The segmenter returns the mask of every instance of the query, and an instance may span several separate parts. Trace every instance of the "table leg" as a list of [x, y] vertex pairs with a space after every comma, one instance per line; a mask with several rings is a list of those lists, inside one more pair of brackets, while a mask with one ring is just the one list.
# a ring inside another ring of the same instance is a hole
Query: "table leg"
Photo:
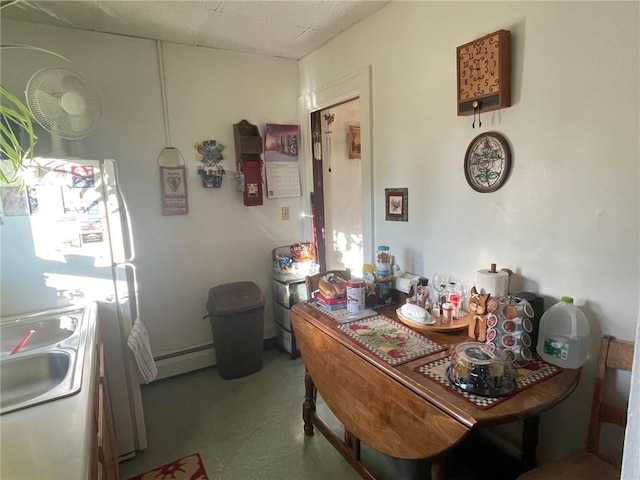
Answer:
[[358, 461], [362, 460], [361, 459], [360, 439], [355, 436], [349, 431], [345, 427], [344, 436], [344, 443], [347, 448], [351, 453], [354, 459]]
[[314, 429], [312, 421], [312, 418], [316, 410], [316, 388], [310, 374], [305, 369], [305, 399], [303, 403], [303, 409], [304, 431], [305, 435], [310, 436], [314, 436]]
[[539, 430], [540, 416], [536, 414], [536, 416], [525, 418], [523, 422], [522, 445], [523, 445], [521, 462], [525, 471], [535, 468], [537, 464], [536, 452], [539, 438]]
[[450, 461], [450, 456], [448, 452], [446, 452], [433, 458], [432, 458], [430, 470], [430, 480], [445, 480], [447, 476], [448, 465]]

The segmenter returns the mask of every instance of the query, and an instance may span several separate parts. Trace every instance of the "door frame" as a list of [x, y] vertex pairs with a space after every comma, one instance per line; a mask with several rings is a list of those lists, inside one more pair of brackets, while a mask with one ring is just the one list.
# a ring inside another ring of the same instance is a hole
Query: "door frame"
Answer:
[[363, 231], [363, 259], [373, 258], [374, 252], [374, 220], [373, 183], [372, 115], [371, 83], [372, 75], [371, 66], [367, 66], [332, 83], [300, 96], [298, 100], [298, 113], [301, 129], [300, 133], [303, 159], [301, 166], [303, 181], [302, 208], [305, 213], [302, 224], [302, 230], [303, 238], [313, 238], [313, 223], [310, 193], [314, 191], [313, 180], [313, 166], [311, 116], [313, 112], [358, 98], [360, 102], [361, 168], [362, 208], [361, 212]]

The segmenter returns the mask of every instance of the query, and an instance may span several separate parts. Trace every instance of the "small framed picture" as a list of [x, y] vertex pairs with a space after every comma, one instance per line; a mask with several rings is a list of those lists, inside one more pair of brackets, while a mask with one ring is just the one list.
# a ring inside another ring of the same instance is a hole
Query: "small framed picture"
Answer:
[[348, 126], [348, 159], [361, 159], [361, 149], [360, 130], [360, 126]]
[[385, 190], [385, 199], [386, 221], [408, 221], [408, 188], [390, 188]]

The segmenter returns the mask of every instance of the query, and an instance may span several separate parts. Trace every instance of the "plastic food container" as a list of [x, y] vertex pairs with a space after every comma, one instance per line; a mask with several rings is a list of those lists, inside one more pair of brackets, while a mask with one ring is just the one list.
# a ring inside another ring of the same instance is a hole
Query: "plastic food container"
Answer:
[[493, 351], [486, 343], [474, 342], [467, 342], [457, 345], [451, 358], [447, 373], [449, 380], [455, 385], [463, 390], [477, 395], [493, 397], [506, 396], [512, 393], [516, 389], [511, 358], [498, 351]]
[[352, 279], [347, 282], [347, 310], [351, 313], [355, 313], [364, 310], [366, 293], [365, 284], [364, 280], [360, 279]]
[[391, 255], [388, 246], [378, 246], [376, 256], [376, 263], [377, 273], [379, 277], [387, 276], [391, 274]]
[[537, 348], [537, 352], [545, 361], [564, 368], [579, 368], [585, 363], [588, 352], [590, 327], [585, 315], [578, 307], [573, 304], [573, 297], [562, 297], [560, 302], [549, 308], [542, 316], [540, 322]]

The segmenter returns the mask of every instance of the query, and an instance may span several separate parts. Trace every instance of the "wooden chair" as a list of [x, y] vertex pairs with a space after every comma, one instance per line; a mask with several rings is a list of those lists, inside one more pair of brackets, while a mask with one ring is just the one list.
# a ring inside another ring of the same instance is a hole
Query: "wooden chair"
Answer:
[[603, 424], [609, 424], [615, 426], [623, 434], [626, 427], [627, 409], [612, 405], [605, 400], [605, 392], [611, 389], [611, 385], [607, 383], [607, 377], [615, 377], [615, 370], [622, 370], [631, 371], [632, 367], [634, 350], [634, 342], [617, 340], [610, 336], [604, 336], [601, 344], [593, 398], [587, 445], [586, 451], [562, 460], [543, 465], [521, 475], [517, 480], [543, 480], [566, 479], [594, 480], [619, 479], [621, 474], [620, 463], [622, 458], [612, 459], [604, 454], [600, 444], [601, 428]]
[[340, 278], [346, 280], [350, 280], [350, 269], [346, 268], [348, 269], [342, 270], [330, 270], [312, 275], [306, 277], [305, 281], [307, 292], [307, 296], [311, 299], [313, 294], [318, 288], [320, 278], [326, 275], [333, 274]]

